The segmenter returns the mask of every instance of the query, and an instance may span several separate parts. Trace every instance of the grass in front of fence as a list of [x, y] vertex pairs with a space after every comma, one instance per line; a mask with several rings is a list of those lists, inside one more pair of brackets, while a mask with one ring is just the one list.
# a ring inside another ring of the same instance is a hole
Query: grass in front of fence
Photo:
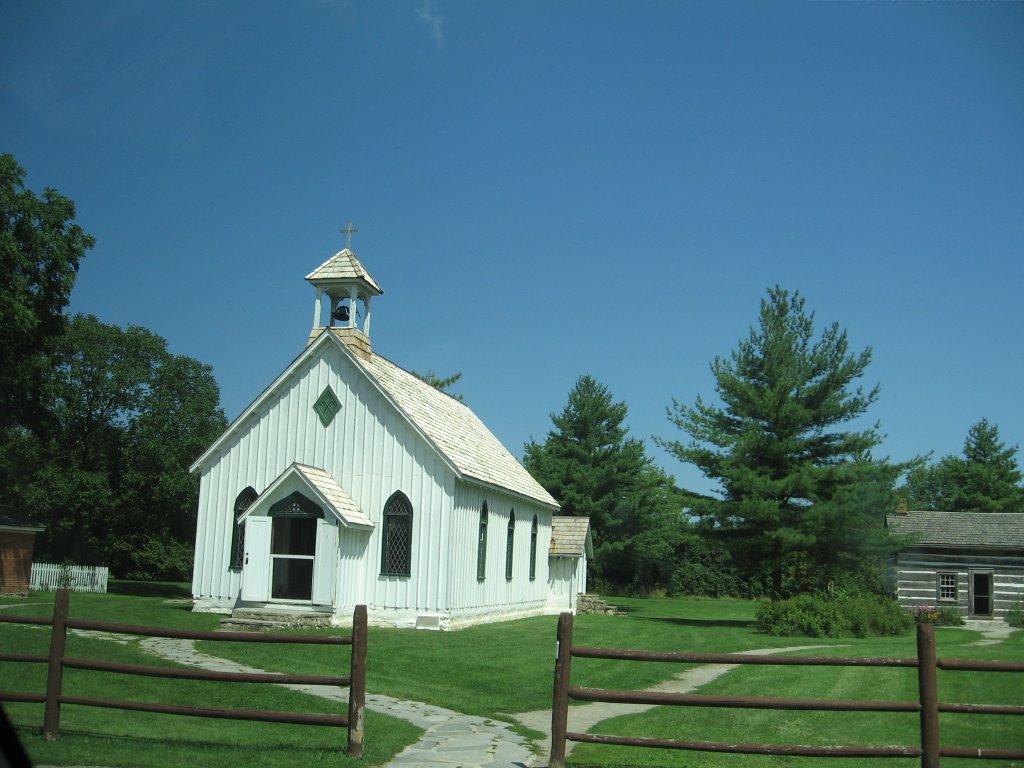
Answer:
[[[449, 632], [397, 630], [371, 627], [368, 648], [368, 691], [434, 704], [469, 714], [509, 720], [508, 713], [550, 709], [555, 649], [555, 617], [540, 617]], [[731, 600], [615, 600], [628, 615], [576, 617], [574, 644], [664, 651], [731, 652], [773, 647], [824, 646], [805, 655], [915, 656], [914, 636], [877, 639], [778, 638], [756, 633], [752, 625], [757, 603]], [[595, 731], [686, 738], [815, 743], [915, 743], [917, 715], [879, 715], [661, 708], [645, 714], [603, 722]], [[311, 740], [336, 739], [337, 752], [324, 751], [336, 765], [342, 758], [344, 735], [337, 729], [238, 723], [239, 737], [226, 735], [226, 722], [75, 707], [75, 718], [92, 718], [91, 724], [76, 724], [75, 741], [97, 741], [93, 760], [44, 760], [113, 765], [106, 757], [125, 738], [131, 746], [123, 752], [134, 759], [152, 727], [160, 740], [189, 735], [159, 748], [166, 764], [182, 763], [193, 734], [199, 751], [214, 743], [217, 751], [197, 752], [196, 764], [231, 764], [231, 754], [268, 734], [270, 750], [308, 749]], [[916, 674], [912, 669], [765, 667], [738, 668], [700, 690], [709, 694], [916, 700]], [[909, 768], [920, 763], [914, 759], [865, 760], [755, 757], [580, 745], [569, 757], [569, 765], [682, 766], [726, 767], [775, 766], [850, 768], [856, 764]], [[202, 629], [215, 627], [219, 617], [193, 613], [175, 585], [150, 586], [150, 594], [72, 595], [72, 617]], [[337, 674], [338, 651], [309, 646], [287, 647], [198, 642], [202, 651], [270, 670], [314, 674]], [[631, 689], [644, 689], [688, 668], [684, 665], [575, 659], [573, 685]], [[939, 672], [940, 700], [1023, 704], [1019, 676], [971, 672]], [[945, 715], [942, 721], [944, 744], [1018, 747], [1021, 719], [982, 715]], [[977, 646], [978, 633], [954, 628], [938, 629], [938, 656], [1012, 660], [1024, 660], [1024, 631], [997, 645]], [[366, 763], [384, 759], [371, 756], [395, 731], [368, 712]], [[130, 736], [109, 735], [107, 721], [129, 718], [147, 725]], [[52, 612], [52, 594], [32, 595], [15, 613], [30, 614], [29, 603], [44, 617]], [[42, 718], [42, 705], [32, 705], [31, 714], [18, 721], [37, 728]], [[333, 711], [310, 697], [278, 691], [304, 700], [308, 711]], [[190, 683], [233, 690], [240, 684]], [[30, 750], [49, 748], [30, 740]], [[946, 758], [942, 764], [956, 767], [957, 761]], [[320, 758], [301, 752], [302, 760]], [[319, 630], [345, 634], [348, 630]]]
[[[419, 631], [370, 627], [368, 645], [368, 691], [433, 704], [469, 714], [511, 721], [510, 713], [550, 709], [555, 653], [556, 616], [546, 616], [483, 625], [452, 632]], [[629, 616], [577, 616], [576, 633], [600, 638], [600, 644], [617, 647], [640, 647], [657, 650], [689, 650], [715, 652], [746, 650], [767, 645], [799, 645], [805, 642], [798, 638], [767, 640], [752, 630], [756, 603], [736, 600], [632, 600], [623, 602]], [[596, 660], [577, 684], [598, 687], [649, 687], [684, 669], [687, 665], [624, 665]], [[201, 642], [204, 651], [284, 672], [270, 648], [224, 643], [217, 649]], [[297, 648], [287, 661], [299, 671], [310, 674], [329, 674], [324, 662], [307, 648]]]
[[[43, 705], [5, 702], [4, 706], [33, 761], [44, 764], [123, 766], [142, 768], [182, 765], [210, 765], [250, 768], [255, 762], [261, 766], [325, 765], [360, 766], [384, 762], [418, 739], [420, 731], [405, 722], [367, 711], [364, 760], [348, 758], [346, 729], [163, 715], [75, 705], [62, 706], [60, 739], [51, 743], [42, 738]], [[66, 669], [63, 687], [67, 695], [217, 707], [332, 713], [342, 712], [344, 705], [270, 685], [161, 679]], [[149, 594], [71, 595], [71, 617], [193, 629], [211, 629], [217, 624], [217, 617], [191, 613], [168, 601], [166, 593], [150, 585]], [[122, 643], [72, 632], [68, 636], [67, 654], [93, 659], [159, 666], [176, 666], [142, 651], [135, 637]], [[49, 643], [49, 628], [0, 623], [0, 647], [21, 654], [46, 654]], [[46, 683], [46, 664], [3, 663], [3, 690], [44, 692]], [[52, 616], [53, 593], [35, 593], [19, 602], [3, 600], [0, 604], [13, 604], [6, 614]], [[332, 674], [347, 674], [348, 649], [316, 647], [333, 661]], [[277, 647], [283, 657], [292, 649]]]
[[[368, 687], [370, 691], [432, 703], [466, 713], [509, 720], [508, 713], [550, 709], [556, 617], [539, 617], [520, 621], [485, 625], [451, 633], [370, 628]], [[627, 616], [579, 616], [574, 621], [575, 645], [718, 653], [780, 647], [821, 646], [803, 655], [915, 657], [915, 636], [870, 639], [782, 638], [757, 633], [752, 626], [757, 603], [731, 600], [616, 600]], [[647, 714], [603, 722], [595, 731], [676, 738], [694, 738], [779, 743], [914, 744], [918, 736], [918, 715], [888, 714], [771, 712], [665, 707]], [[916, 669], [788, 667], [740, 667], [701, 689], [702, 693], [818, 698], [917, 700]], [[575, 745], [569, 765], [694, 766], [737, 768], [745, 765], [848, 768], [866, 764], [863, 759], [776, 758]], [[687, 669], [689, 665], [580, 659], [573, 661], [573, 685], [603, 688], [644, 689]], [[1022, 703], [1018, 676], [968, 672], [939, 672], [939, 692], [943, 701]], [[1012, 747], [1012, 735], [1021, 731], [1021, 718], [949, 715], [942, 718], [944, 744]], [[963, 629], [939, 628], [939, 656], [1011, 660], [1024, 660], [1024, 631], [997, 646], [976, 646], [980, 634]], [[267, 649], [225, 643], [221, 653], [237, 660], [261, 658], [257, 665], [275, 666]], [[305, 647], [289, 659], [304, 672], [325, 675], [328, 671]], [[887, 758], [866, 763], [907, 768], [919, 765], [918, 759]], [[943, 765], [957, 765], [957, 761], [946, 758]]]
[[[831, 745], [915, 745], [919, 743], [919, 715], [912, 713], [830, 713], [785, 711], [658, 707], [645, 713], [606, 720], [592, 730], [597, 733], [668, 739]], [[699, 693], [734, 696], [917, 701], [916, 669], [746, 666], [734, 670], [701, 688]], [[800, 768], [851, 768], [858, 766], [917, 768], [920, 758], [806, 758], [719, 754], [582, 744], [576, 744], [566, 763], [571, 766], [686, 766], [690, 768], [774, 768], [785, 765]], [[1020, 716], [944, 714], [940, 716], [942, 745], [1021, 749], [1024, 745], [1024, 729]], [[1018, 673], [939, 671], [939, 701], [1024, 705], [1024, 686]], [[940, 628], [937, 632], [938, 656], [1013, 661], [1024, 660], [1024, 633], [1017, 633], [998, 645], [978, 646], [979, 633], [953, 628]], [[840, 647], [799, 652], [803, 655], [914, 657], [917, 648], [912, 637], [848, 639]], [[1018, 765], [1010, 762], [943, 759], [943, 766]], [[591, 660], [573, 659], [574, 674]], [[775, 639], [762, 636], [766, 647]], [[585, 642], [577, 632], [576, 644]]]

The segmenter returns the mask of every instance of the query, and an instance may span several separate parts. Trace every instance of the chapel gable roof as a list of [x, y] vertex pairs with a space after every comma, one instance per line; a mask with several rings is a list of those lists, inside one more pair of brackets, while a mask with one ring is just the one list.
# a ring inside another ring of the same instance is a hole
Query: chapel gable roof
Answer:
[[319, 281], [361, 279], [380, 295], [383, 291], [349, 248], [345, 248], [333, 256], [307, 275], [305, 279], [312, 282]]
[[302, 367], [313, 356], [322, 354], [332, 340], [385, 396], [461, 478], [506, 491], [556, 510], [559, 504], [501, 443], [468, 406], [434, 387], [377, 354], [365, 359], [350, 350], [341, 336], [344, 329], [331, 328], [332, 333], [322, 333], [300, 354], [191, 466], [190, 471], [197, 471], [216, 455], [223, 445], [231, 441], [251, 414], [258, 411], [262, 404], [278, 390], [280, 383]]
[[590, 532], [589, 517], [567, 516], [557, 515], [552, 518], [552, 530], [549, 554], [553, 556], [573, 557], [592, 556], [592, 546]]
[[887, 515], [886, 522], [888, 528], [897, 535], [910, 537], [912, 545], [954, 547], [1024, 548], [1024, 513], [987, 513], [924, 511], [910, 511]]
[[463, 477], [524, 496], [548, 507], [557, 508], [559, 504], [503, 445], [466, 404], [448, 395], [377, 354], [372, 354], [369, 359], [355, 358], [409, 419], [416, 425]]
[[[353, 499], [346, 493], [329, 473], [321, 469], [297, 463], [293, 463], [282, 472], [247, 508], [239, 518], [239, 522], [256, 511], [264, 508], [280, 486], [290, 477], [296, 477], [304, 481], [314, 500], [327, 507], [328, 511], [345, 527], [372, 529], [374, 524]], [[269, 514], [273, 514], [272, 506]]]
[[374, 528], [374, 523], [329, 473], [322, 469], [295, 463], [295, 468], [297, 473], [301, 474], [324, 498], [334, 513], [348, 526]]

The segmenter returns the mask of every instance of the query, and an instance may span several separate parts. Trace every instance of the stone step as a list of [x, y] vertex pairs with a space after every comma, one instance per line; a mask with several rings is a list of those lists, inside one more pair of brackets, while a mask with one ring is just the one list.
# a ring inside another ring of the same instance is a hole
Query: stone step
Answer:
[[327, 612], [294, 612], [280, 611], [252, 608], [235, 609], [229, 617], [221, 618], [220, 629], [228, 631], [271, 631], [297, 627], [331, 627], [332, 614]]
[[285, 621], [253, 619], [246, 619], [230, 617], [224, 617], [220, 622], [218, 629], [220, 631], [259, 632], [277, 631], [289, 628], [293, 625]]
[[616, 607], [608, 604], [607, 602], [596, 595], [590, 594], [582, 594], [578, 596], [576, 613], [579, 615], [592, 614], [617, 615], [625, 615]]

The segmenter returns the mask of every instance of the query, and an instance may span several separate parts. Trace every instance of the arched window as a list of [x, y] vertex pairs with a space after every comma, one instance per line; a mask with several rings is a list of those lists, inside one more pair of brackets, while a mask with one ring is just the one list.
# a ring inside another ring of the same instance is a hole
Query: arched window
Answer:
[[477, 572], [477, 579], [482, 582], [485, 578], [486, 570], [487, 536], [488, 516], [487, 504], [485, 500], [480, 513], [478, 535]]
[[536, 562], [538, 535], [538, 519], [536, 515], [533, 516], [531, 530], [530, 552], [529, 573], [529, 579], [533, 582], [536, 578]]
[[247, 510], [258, 495], [250, 485], [242, 491], [236, 498], [233, 509], [231, 549], [229, 567], [235, 569], [241, 569], [244, 561], [244, 523], [239, 524], [238, 517]]
[[514, 510], [511, 510], [507, 531], [506, 553], [505, 574], [506, 580], [511, 581], [513, 576], [513, 557], [514, 543], [515, 521], [515, 515]]
[[390, 497], [384, 508], [383, 523], [381, 574], [386, 575], [411, 576], [411, 556], [413, 511], [411, 503], [403, 493], [397, 492]]

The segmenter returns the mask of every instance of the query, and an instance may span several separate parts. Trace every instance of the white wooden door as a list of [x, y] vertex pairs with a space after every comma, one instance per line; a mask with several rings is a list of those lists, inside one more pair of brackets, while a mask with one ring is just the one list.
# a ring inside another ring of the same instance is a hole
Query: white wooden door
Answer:
[[270, 557], [272, 518], [250, 516], [245, 521], [244, 556], [242, 574], [241, 597], [242, 601], [267, 601], [269, 597], [270, 571]]
[[317, 521], [317, 533], [312, 586], [312, 603], [318, 605], [334, 605], [336, 575], [338, 566], [338, 527], [321, 519]]

